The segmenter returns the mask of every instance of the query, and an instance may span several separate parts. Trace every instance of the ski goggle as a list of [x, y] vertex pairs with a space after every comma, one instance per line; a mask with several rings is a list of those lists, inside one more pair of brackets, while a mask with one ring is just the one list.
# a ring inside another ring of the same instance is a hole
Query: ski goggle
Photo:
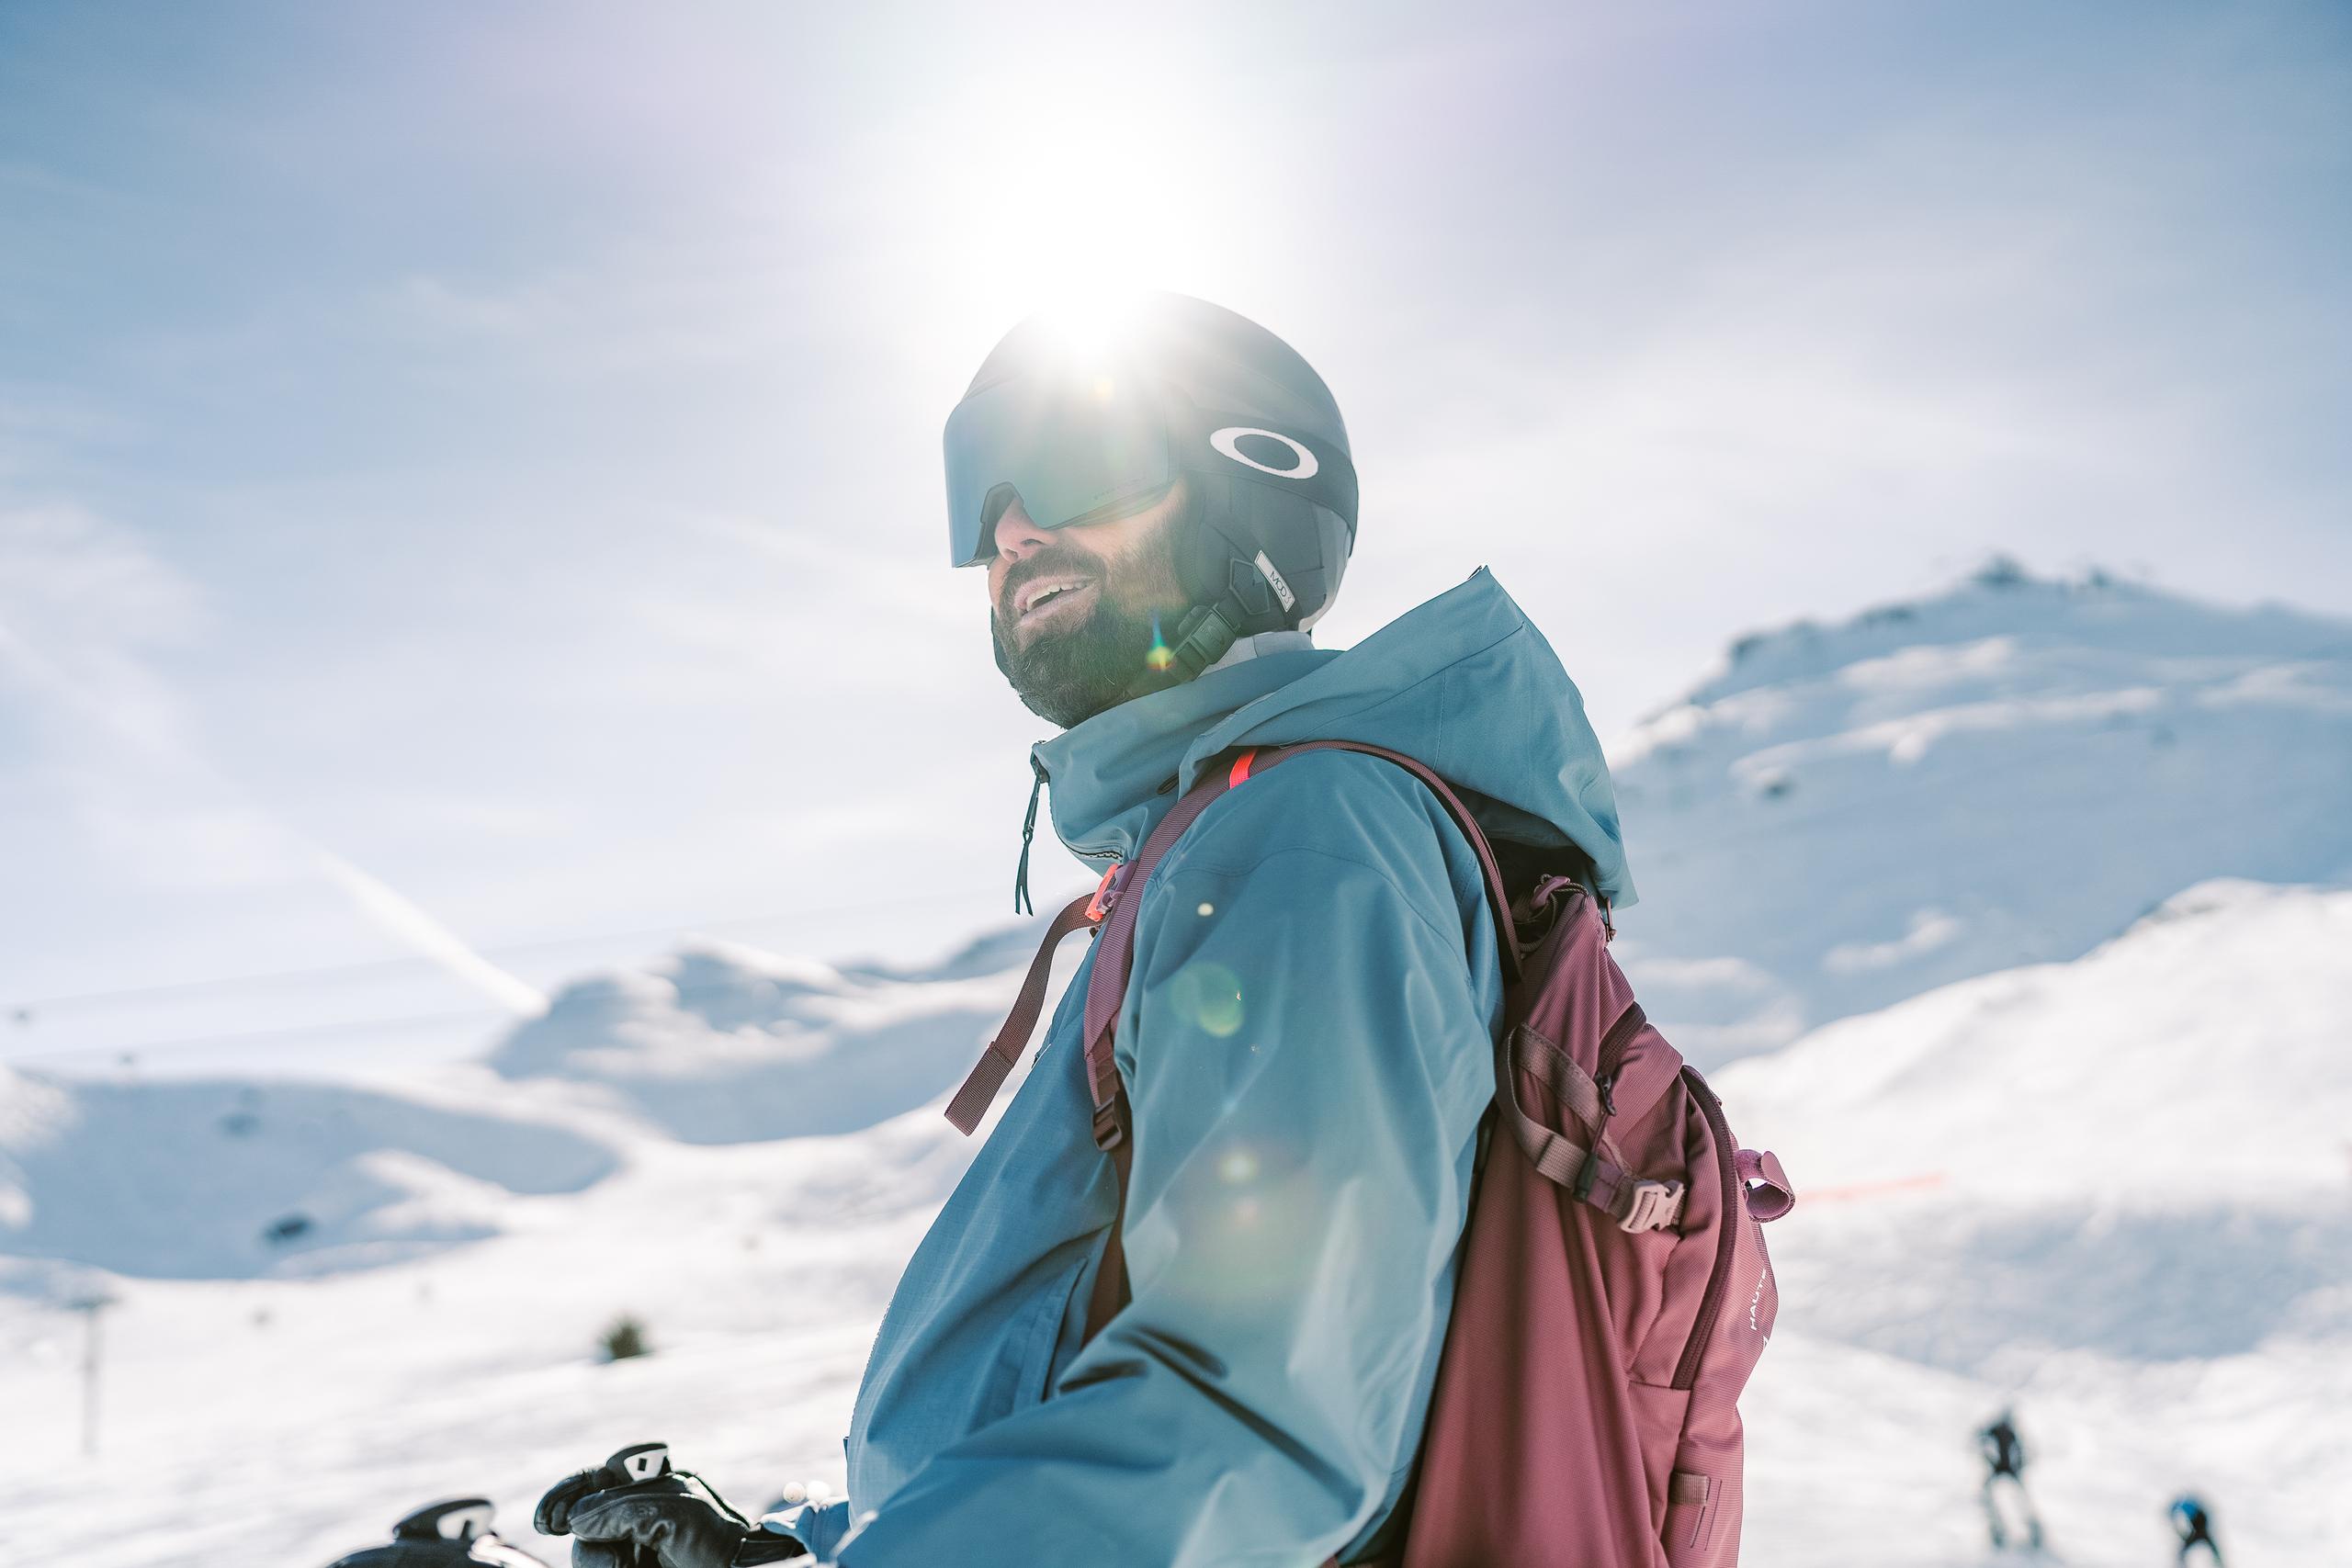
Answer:
[[1357, 480], [1346, 452], [1317, 438], [1266, 429], [1256, 417], [1204, 413], [1172, 387], [1149, 383], [1042, 386], [1023, 378], [984, 389], [960, 402], [945, 424], [944, 449], [952, 566], [978, 565], [995, 555], [994, 525], [1014, 494], [1035, 525], [1047, 529], [1111, 519], [1152, 501], [1184, 471], [1229, 463], [1234, 476], [1292, 490], [1353, 519]]

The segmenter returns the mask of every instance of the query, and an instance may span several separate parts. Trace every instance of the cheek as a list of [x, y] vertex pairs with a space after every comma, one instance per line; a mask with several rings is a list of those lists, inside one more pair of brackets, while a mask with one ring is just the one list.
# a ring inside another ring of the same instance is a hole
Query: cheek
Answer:
[[1133, 598], [1158, 608], [1182, 603], [1184, 594], [1175, 559], [1173, 536], [1163, 528], [1136, 542], [1123, 565]]

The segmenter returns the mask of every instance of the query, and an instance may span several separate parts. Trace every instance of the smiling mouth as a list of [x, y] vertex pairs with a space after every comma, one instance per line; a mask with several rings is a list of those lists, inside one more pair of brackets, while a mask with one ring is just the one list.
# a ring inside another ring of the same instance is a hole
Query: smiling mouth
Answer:
[[1050, 620], [1061, 612], [1089, 598], [1095, 586], [1091, 579], [1081, 576], [1056, 576], [1042, 579], [1025, 586], [1016, 597], [1014, 622], [1015, 627], [1025, 627]]

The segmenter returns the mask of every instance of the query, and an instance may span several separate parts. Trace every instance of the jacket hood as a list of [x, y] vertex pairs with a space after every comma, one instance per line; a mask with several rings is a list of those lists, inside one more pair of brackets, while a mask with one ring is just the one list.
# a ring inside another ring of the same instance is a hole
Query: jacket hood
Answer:
[[1620, 907], [1634, 902], [1609, 771], [1579, 694], [1547, 641], [1494, 577], [1483, 568], [1456, 588], [1426, 602], [1346, 650], [1304, 649], [1266, 654], [1109, 709], [1032, 750], [1050, 781], [1053, 827], [1068, 849], [1098, 867], [1128, 857], [1209, 759], [1236, 747], [1343, 739], [1409, 754], [1476, 798], [1472, 803], [1489, 835], [1547, 848], [1571, 843], [1591, 861], [1600, 892]]

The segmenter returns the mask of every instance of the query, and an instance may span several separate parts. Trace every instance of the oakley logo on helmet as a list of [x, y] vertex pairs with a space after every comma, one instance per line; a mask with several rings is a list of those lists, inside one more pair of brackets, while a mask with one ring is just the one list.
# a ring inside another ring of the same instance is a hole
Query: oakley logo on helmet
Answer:
[[[1314, 477], [1319, 469], [1319, 462], [1313, 453], [1298, 441], [1280, 433], [1261, 428], [1234, 426], [1219, 429], [1211, 434], [1210, 443], [1217, 452], [1247, 467], [1277, 477], [1304, 480]], [[1297, 462], [1288, 468], [1276, 468], [1250, 457], [1238, 449], [1238, 439], [1245, 436], [1258, 436], [1280, 443], [1295, 455]]]

